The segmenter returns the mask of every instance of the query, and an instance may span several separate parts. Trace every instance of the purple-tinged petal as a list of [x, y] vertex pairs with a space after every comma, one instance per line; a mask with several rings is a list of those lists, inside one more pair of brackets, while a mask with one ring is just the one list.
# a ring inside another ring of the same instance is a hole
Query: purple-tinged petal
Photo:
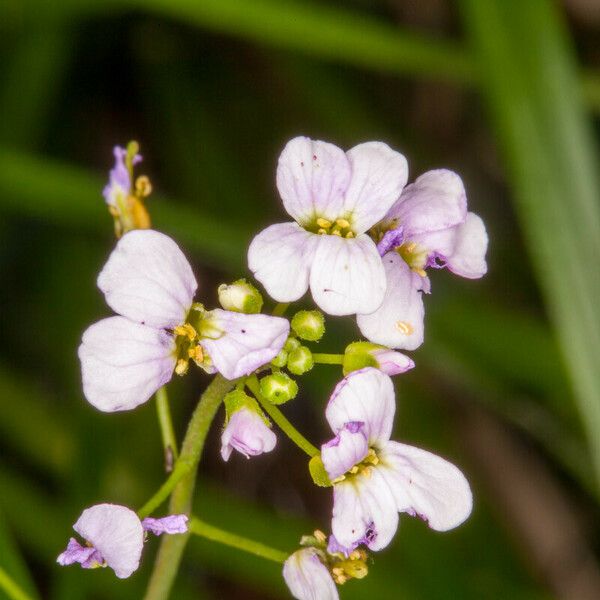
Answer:
[[404, 239], [404, 231], [401, 225], [400, 227], [387, 231], [377, 245], [378, 252], [382, 257], [390, 251], [399, 246], [403, 243]]
[[109, 504], [99, 504], [84, 510], [73, 528], [98, 551], [108, 566], [113, 569], [118, 578], [127, 578], [138, 568], [144, 541], [144, 532], [140, 520], [134, 512], [124, 506]]
[[221, 456], [227, 462], [232, 452], [236, 450], [248, 458], [272, 451], [276, 444], [277, 438], [259, 414], [252, 410], [243, 407], [232, 414], [221, 436]]
[[465, 223], [457, 227], [453, 252], [447, 259], [447, 266], [454, 273], [460, 276], [471, 279], [479, 278], [486, 274], [487, 270], [486, 255], [488, 244], [488, 235], [484, 224], [481, 218], [476, 214], [469, 212], [466, 219]]
[[342, 216], [343, 197], [350, 180], [350, 165], [345, 153], [335, 145], [320, 141], [314, 141], [306, 137], [296, 137], [288, 142], [279, 158], [277, 173], [277, 186], [287, 212], [301, 225], [307, 225], [318, 217], [333, 220]]
[[403, 373], [415, 367], [414, 361], [410, 358], [402, 353], [384, 348], [371, 351], [378, 364], [378, 368], [384, 373], [389, 376], [392, 376]]
[[398, 510], [423, 519], [434, 530], [445, 531], [458, 526], [468, 518], [472, 509], [472, 494], [468, 483], [461, 471], [455, 466], [441, 457], [421, 449], [391, 441], [384, 448], [379, 454], [380, 462], [378, 467], [393, 493]]
[[328, 569], [321, 561], [317, 552], [314, 548], [303, 548], [292, 554], [285, 562], [283, 568], [283, 576], [290, 591], [296, 600], [339, 600], [337, 588]]
[[386, 283], [382, 260], [373, 241], [363, 233], [356, 238], [348, 239], [332, 235], [319, 235], [319, 242], [314, 257], [310, 275], [310, 288], [315, 303], [325, 312], [332, 315], [343, 315], [372, 312], [381, 304], [385, 291]]
[[328, 403], [326, 410], [326, 417], [334, 433], [339, 433], [348, 423], [359, 422], [364, 423], [363, 430], [368, 442], [369, 447], [378, 447], [386, 443], [389, 439], [392, 429], [395, 410], [395, 396], [392, 380], [378, 369], [369, 367], [351, 373], [337, 385]]
[[382, 219], [398, 198], [407, 181], [408, 175], [408, 166], [405, 157], [401, 154], [391, 149], [387, 144], [380, 142], [367, 142], [354, 147], [347, 152], [352, 171], [351, 179], [344, 197], [344, 207], [354, 233], [363, 233]]
[[120, 199], [125, 199], [129, 194], [131, 187], [131, 182], [128, 170], [125, 163], [125, 158], [127, 154], [127, 150], [119, 146], [115, 146], [113, 152], [115, 160], [115, 164], [109, 173], [109, 181], [103, 191], [103, 195], [107, 204], [111, 206], [118, 207], [118, 203]]
[[255, 277], [265, 288], [268, 294], [275, 300], [279, 302], [290, 302], [295, 301], [302, 297], [308, 289], [309, 283], [309, 273], [319, 236], [304, 230], [297, 223], [282, 223], [269, 226], [252, 239], [248, 252], [248, 264]]
[[188, 516], [184, 514], [175, 514], [160, 518], [147, 517], [142, 520], [142, 526], [144, 530], [152, 533], [157, 536], [159, 536], [164, 533], [167, 534], [182, 534], [188, 532]]
[[76, 539], [71, 537], [64, 552], [57, 557], [57, 563], [63, 566], [72, 565], [70, 564], [78, 563], [82, 564], [87, 563], [92, 556], [98, 552], [94, 547], [82, 546]]
[[211, 312], [211, 324], [224, 333], [217, 339], [202, 339], [201, 344], [203, 348], [208, 354], [215, 369], [226, 378], [231, 380], [251, 373], [261, 366], [270, 362], [279, 353], [286, 341], [289, 333], [289, 323], [286, 319], [260, 314], [244, 314], [216, 309]]
[[121, 317], [110, 317], [94, 324], [85, 331], [78, 352], [81, 363], [84, 396], [91, 404], [100, 410], [110, 412], [132, 409], [148, 400], [159, 388], [170, 380], [175, 366], [175, 343], [173, 337], [164, 331], [138, 324]]
[[197, 288], [197, 284], [189, 263], [175, 242], [164, 234], [151, 230], [133, 230], [120, 239], [99, 276], [97, 282], [100, 289], [104, 294], [108, 304], [115, 312], [132, 320], [156, 328], [172, 328], [184, 322]]
[[358, 422], [345, 423], [343, 428], [339, 431], [336, 437], [321, 446], [321, 458], [326, 471], [330, 479], [333, 480], [343, 475], [353, 467], [361, 462], [369, 453], [369, 448], [366, 436], [364, 432], [364, 423]]
[[357, 324], [362, 334], [372, 342], [393, 348], [399, 348], [409, 350], [414, 350], [422, 344], [424, 337], [424, 308], [421, 292], [424, 288], [429, 289], [428, 279], [422, 277], [411, 270], [403, 259], [397, 253], [389, 253], [382, 258], [387, 278], [387, 287], [383, 302], [378, 309], [370, 314], [357, 315]]
[[467, 212], [467, 201], [464, 186], [460, 177], [454, 172], [442, 169], [425, 172], [415, 182], [404, 189], [399, 199], [385, 217], [384, 222], [393, 221], [403, 226], [407, 240], [413, 241], [415, 235], [448, 229], [464, 222]]

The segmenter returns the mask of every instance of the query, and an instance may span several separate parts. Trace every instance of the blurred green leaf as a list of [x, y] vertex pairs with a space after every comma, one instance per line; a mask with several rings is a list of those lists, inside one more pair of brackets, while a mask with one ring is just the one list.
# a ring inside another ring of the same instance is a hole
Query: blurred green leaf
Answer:
[[498, 0], [492, 1], [466, 0], [462, 3], [465, 25], [472, 38], [475, 55], [479, 58], [481, 72], [497, 135], [506, 159], [517, 207], [535, 270], [560, 341], [587, 434], [598, 481], [600, 477], [600, 372], [597, 365], [600, 354], [600, 314], [596, 305], [600, 292], [600, 277], [596, 262], [600, 254], [600, 224], [599, 183], [597, 173], [598, 158], [592, 139], [590, 125], [586, 121], [575, 71], [573, 56], [556, 4], [547, 0]]

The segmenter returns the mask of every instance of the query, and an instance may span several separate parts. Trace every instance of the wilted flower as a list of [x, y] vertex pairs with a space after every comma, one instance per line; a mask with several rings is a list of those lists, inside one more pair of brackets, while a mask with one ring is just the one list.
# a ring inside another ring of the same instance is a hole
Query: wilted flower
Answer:
[[167, 236], [152, 230], [128, 232], [118, 243], [98, 278], [98, 285], [110, 307], [120, 315], [104, 319], [92, 325], [84, 332], [79, 352], [82, 368], [84, 394], [90, 403], [104, 411], [129, 410], [147, 401], [157, 389], [170, 380], [174, 370], [179, 374], [186, 373], [190, 359], [210, 373], [219, 372], [229, 380], [249, 374], [275, 357], [284, 345], [289, 332], [289, 323], [285, 319], [259, 314], [248, 315], [217, 309], [208, 312], [201, 304], [193, 304], [197, 283], [187, 260], [175, 242]]
[[377, 369], [367, 368], [352, 373], [339, 383], [331, 397], [326, 410], [326, 417], [336, 437], [322, 446], [321, 453], [323, 464], [334, 487], [334, 502], [332, 524], [332, 532], [340, 546], [350, 552], [362, 543], [373, 550], [379, 550], [390, 544], [398, 525], [398, 513], [402, 512], [421, 517], [433, 530], [444, 531], [456, 527], [469, 516], [472, 506], [472, 497], [469, 485], [462, 473], [452, 464], [429, 452], [390, 440], [395, 409], [394, 389], [390, 378]]
[[62, 566], [78, 563], [85, 569], [109, 566], [119, 578], [127, 578], [138, 568], [145, 537], [144, 531], [149, 531], [158, 535], [162, 533], [186, 533], [188, 519], [186, 515], [173, 515], [160, 519], [139, 519], [135, 512], [124, 506], [111, 504], [99, 504], [85, 509], [72, 528], [85, 540], [86, 545], [81, 545], [75, 538], [71, 538], [65, 551], [58, 556], [57, 561]]
[[286, 210], [293, 218], [294, 222], [272, 225], [256, 236], [249, 249], [248, 258], [250, 268], [272, 298], [280, 302], [296, 301], [310, 288], [314, 301], [326, 313], [337, 315], [374, 312], [382, 302], [386, 286], [384, 269], [374, 241], [365, 233], [382, 219], [397, 199], [407, 180], [407, 164], [404, 157], [381, 142], [367, 142], [354, 147], [346, 153], [335, 145], [298, 136], [287, 143], [279, 159], [277, 174], [277, 186]]

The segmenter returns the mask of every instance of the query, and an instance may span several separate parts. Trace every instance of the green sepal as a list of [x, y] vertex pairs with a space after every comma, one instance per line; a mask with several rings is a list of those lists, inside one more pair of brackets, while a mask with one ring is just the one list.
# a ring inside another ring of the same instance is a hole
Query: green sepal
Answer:
[[343, 372], [345, 376], [354, 371], [369, 367], [379, 368], [379, 364], [372, 352], [375, 350], [383, 349], [385, 347], [368, 342], [361, 341], [350, 343], [346, 348], [344, 354], [342, 366]]
[[322, 460], [320, 454], [312, 457], [308, 463], [309, 471], [315, 485], [322, 487], [330, 487], [333, 485], [326, 471]]

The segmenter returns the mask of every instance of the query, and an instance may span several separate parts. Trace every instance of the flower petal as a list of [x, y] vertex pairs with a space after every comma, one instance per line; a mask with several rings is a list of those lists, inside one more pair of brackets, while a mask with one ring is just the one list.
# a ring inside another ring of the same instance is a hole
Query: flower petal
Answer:
[[261, 282], [270, 296], [278, 302], [291, 302], [299, 299], [305, 294], [308, 288], [310, 267], [319, 237], [303, 229], [297, 223], [282, 223], [269, 226], [252, 239], [248, 252], [248, 264], [256, 279]]
[[225, 333], [217, 339], [202, 339], [201, 344], [203, 348], [208, 354], [215, 368], [226, 378], [232, 380], [244, 375], [248, 375], [258, 368], [269, 362], [279, 353], [287, 339], [289, 332], [289, 322], [283, 318], [260, 314], [245, 314], [216, 309], [211, 312], [211, 325]]
[[99, 504], [84, 510], [78, 520], [72, 528], [95, 547], [104, 559], [109, 567], [113, 569], [118, 578], [127, 578], [138, 568], [144, 541], [144, 532], [140, 520], [133, 511], [124, 506], [109, 504]]
[[84, 395], [91, 404], [100, 410], [110, 412], [132, 409], [148, 400], [155, 391], [171, 379], [176, 360], [174, 355], [175, 345], [174, 338], [164, 331], [138, 324], [121, 317], [111, 317], [95, 323], [84, 332], [78, 352], [81, 363]]
[[361, 422], [344, 423], [344, 426], [333, 439], [321, 446], [321, 459], [331, 481], [343, 475], [353, 467], [358, 464], [368, 455], [369, 449], [366, 435], [364, 432], [364, 424]]
[[197, 288], [197, 283], [187, 260], [175, 242], [164, 234], [151, 230], [135, 230], [128, 233], [121, 238], [98, 278], [98, 286], [105, 296], [107, 303], [115, 312], [132, 320], [156, 328], [172, 328], [184, 322]]
[[267, 425], [261, 416], [254, 411], [246, 408], [241, 408], [233, 413], [222, 433], [221, 440], [221, 455], [226, 462], [234, 449], [248, 458], [272, 451], [275, 447], [277, 440], [276, 435]]
[[109, 206], [118, 207], [119, 199], [124, 200], [128, 195], [130, 191], [131, 185], [130, 175], [125, 163], [125, 159], [127, 154], [127, 149], [115, 145], [113, 152], [115, 160], [115, 164], [109, 173], [109, 181], [103, 190], [103, 194], [105, 201]]
[[414, 361], [403, 353], [398, 352], [384, 348], [372, 351], [372, 354], [377, 362], [380, 370], [387, 375], [392, 376], [403, 373], [415, 367]]
[[283, 568], [283, 576], [293, 596], [298, 600], [339, 600], [337, 588], [327, 567], [321, 562], [315, 548], [303, 548], [292, 554], [285, 562]]
[[453, 253], [448, 259], [447, 264], [448, 268], [454, 273], [460, 276], [471, 279], [479, 278], [486, 274], [487, 270], [487, 264], [485, 258], [488, 245], [488, 235], [484, 224], [481, 218], [476, 214], [469, 212], [465, 222], [457, 228]]
[[413, 350], [420, 346], [423, 342], [424, 334], [424, 307], [421, 294], [421, 290], [428, 284], [428, 280], [413, 272], [398, 254], [391, 252], [382, 258], [387, 279], [387, 287], [383, 302], [378, 309], [369, 314], [357, 314], [357, 324], [362, 334], [372, 342], [393, 348]]
[[444, 230], [464, 222], [467, 212], [467, 203], [466, 194], [462, 180], [456, 173], [445, 169], [427, 171], [405, 188], [400, 197], [386, 216], [384, 221], [394, 220], [403, 227], [406, 239], [412, 240], [413, 236], [429, 232]]
[[379, 454], [381, 462], [378, 466], [393, 492], [398, 510], [422, 518], [433, 530], [446, 531], [459, 525], [467, 519], [472, 509], [472, 494], [467, 480], [458, 468], [441, 457], [416, 447], [390, 441]]
[[167, 534], [182, 534], [188, 532], [188, 523], [189, 519], [187, 515], [183, 514], [174, 514], [159, 518], [146, 517], [142, 521], [142, 526], [144, 530], [152, 533], [157, 536], [159, 536], [164, 533]]
[[368, 442], [368, 446], [381, 446], [388, 441], [392, 431], [395, 408], [395, 397], [392, 379], [377, 369], [368, 367], [349, 374], [337, 385], [328, 403], [326, 410], [326, 418], [333, 431], [337, 434], [349, 423], [358, 422], [363, 423], [363, 430]]
[[362, 233], [381, 220], [399, 197], [408, 177], [408, 166], [405, 157], [401, 154], [391, 149], [387, 144], [380, 142], [367, 142], [354, 147], [347, 152], [352, 171], [351, 179], [345, 194], [344, 203], [345, 211], [351, 213], [350, 220], [352, 228], [355, 233]]
[[382, 260], [373, 241], [367, 235], [363, 234], [356, 238], [348, 239], [332, 235], [319, 235], [319, 242], [313, 260], [310, 276], [310, 286], [314, 302], [325, 312], [332, 315], [343, 315], [374, 312], [380, 305], [384, 296], [386, 284]]
[[277, 173], [277, 186], [287, 212], [301, 225], [306, 225], [317, 217], [333, 220], [341, 216], [344, 194], [350, 180], [350, 165], [345, 153], [335, 145], [320, 141], [314, 141], [306, 137], [296, 137], [288, 142], [279, 158]]

